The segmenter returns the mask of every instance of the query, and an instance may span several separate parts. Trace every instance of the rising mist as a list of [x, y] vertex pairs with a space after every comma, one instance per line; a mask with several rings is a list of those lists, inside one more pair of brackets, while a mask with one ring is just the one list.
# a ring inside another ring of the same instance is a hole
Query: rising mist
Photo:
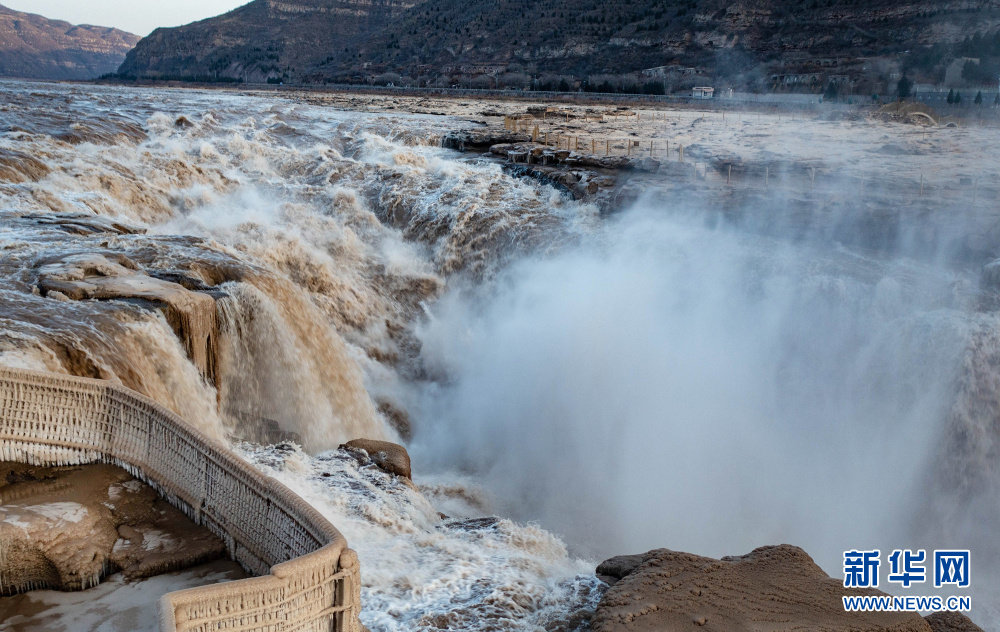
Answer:
[[972, 314], [967, 273], [896, 256], [872, 256], [831, 243], [758, 235], [707, 221], [711, 213], [641, 204], [608, 224], [586, 244], [553, 257], [525, 259], [502, 274], [493, 293], [469, 288], [454, 290], [437, 305], [422, 332], [425, 360], [435, 374], [446, 376], [423, 393], [423, 421], [416, 440], [418, 455], [443, 467], [452, 463], [483, 476], [501, 511], [555, 530], [579, 550], [597, 557], [664, 547], [714, 556], [743, 553], [754, 547], [782, 541], [802, 545], [832, 573], [846, 548], [908, 542], [928, 500], [922, 493], [954, 398], [963, 355], [978, 318]]

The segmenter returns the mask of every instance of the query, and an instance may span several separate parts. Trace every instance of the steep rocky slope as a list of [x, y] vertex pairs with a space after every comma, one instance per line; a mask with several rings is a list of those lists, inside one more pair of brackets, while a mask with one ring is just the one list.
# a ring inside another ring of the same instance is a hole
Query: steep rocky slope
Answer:
[[16, 11], [0, 5], [0, 77], [52, 79], [89, 79], [114, 71], [128, 52], [139, 40], [138, 36], [114, 28], [86, 25], [75, 25], [33, 14]]
[[500, 82], [499, 76], [515, 74], [528, 81], [578, 81], [659, 68], [645, 77], [660, 79], [672, 71], [680, 76], [731, 77], [745, 85], [773, 83], [776, 75], [801, 74], [820, 70], [827, 74], [855, 74], [873, 69], [864, 60], [885, 56], [898, 56], [915, 47], [959, 43], [975, 33], [990, 35], [1000, 26], [1000, 0], [878, 0], [744, 1], [704, 0], [552, 0], [543, 4], [524, 0], [257, 0], [228, 14], [175, 29], [159, 29], [140, 43], [119, 70], [133, 76], [310, 82], [386, 80], [396, 73], [407, 83], [449, 83], [478, 76]]
[[253, 81], [300, 79], [306, 74], [321, 75], [326, 66], [338, 67], [361, 62], [357, 59], [345, 60], [345, 43], [382, 30], [420, 2], [401, 0], [256, 0], [223, 15], [177, 28], [156, 30], [141, 42], [141, 46], [129, 53], [118, 72], [150, 78]]
[[732, 3], [725, 0], [624, 0], [612, 3], [595, 0], [561, 0], [540, 5], [522, 0], [470, 3], [463, 0], [435, 0], [432, 11], [417, 12], [393, 30], [371, 40], [362, 50], [363, 57], [400, 65], [407, 63], [456, 64], [475, 62], [516, 63], [528, 70], [568, 73], [581, 76], [643, 69], [672, 64], [735, 73], [772, 60], [789, 69], [802, 61], [819, 59], [836, 63], [837, 56], [860, 57], [896, 52], [921, 44], [960, 40], [972, 31], [1000, 23], [1000, 2], [960, 2], [821, 0], [806, 2], [747, 0]]

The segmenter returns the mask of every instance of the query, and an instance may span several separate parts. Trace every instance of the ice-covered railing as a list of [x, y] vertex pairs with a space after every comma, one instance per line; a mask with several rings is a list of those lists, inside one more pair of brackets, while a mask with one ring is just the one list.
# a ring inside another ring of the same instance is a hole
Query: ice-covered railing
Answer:
[[210, 630], [236, 630], [248, 632], [324, 631], [359, 632], [360, 580], [358, 559], [337, 529], [287, 487], [255, 470], [225, 447], [213, 441], [152, 400], [111, 382], [0, 367], [0, 459], [46, 466], [101, 462], [120, 465], [158, 490], [170, 502], [223, 539], [234, 559], [257, 577], [169, 593], [160, 602], [160, 627], [163, 632], [206, 632]]

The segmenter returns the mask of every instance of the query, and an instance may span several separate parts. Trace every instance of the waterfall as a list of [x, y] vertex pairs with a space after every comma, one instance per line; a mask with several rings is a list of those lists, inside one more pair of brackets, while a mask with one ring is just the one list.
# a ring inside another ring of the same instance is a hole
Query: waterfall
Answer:
[[[873, 212], [849, 180], [823, 183], [833, 200], [779, 199], [762, 190], [711, 198], [705, 180], [686, 192], [673, 176], [643, 175], [643, 187], [659, 191], [613, 217], [478, 156], [455, 154], [430, 142], [455, 125], [457, 118], [345, 111], [286, 95], [7, 83], [0, 146], [0, 363], [117, 381], [156, 400], [215, 437], [228, 439], [252, 463], [287, 483], [342, 528], [361, 555], [366, 624], [372, 629], [579, 629], [601, 594], [592, 568], [599, 557], [665, 546], [711, 556], [745, 553], [755, 546], [787, 542], [803, 546], [832, 575], [844, 550], [857, 547], [973, 547], [984, 586], [1000, 575], [991, 529], [997, 519], [995, 451], [1000, 380], [995, 300], [979, 286], [979, 260], [956, 258], [990, 250], [993, 217], [974, 208]], [[335, 449], [342, 441], [361, 437], [407, 442], [415, 466], [412, 486], [361, 464]], [[811, 138], [847, 138], [857, 146], [868, 122], [816, 121]], [[695, 151], [730, 150], [736, 131], [725, 128]], [[982, 587], [975, 597], [985, 613], [997, 611], [1000, 598]], [[890, 155], [863, 160], [851, 152], [859, 171]]]

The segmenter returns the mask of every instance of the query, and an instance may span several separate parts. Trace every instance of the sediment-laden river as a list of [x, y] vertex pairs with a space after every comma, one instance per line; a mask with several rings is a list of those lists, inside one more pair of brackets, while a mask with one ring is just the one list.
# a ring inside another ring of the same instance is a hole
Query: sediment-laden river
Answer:
[[[545, 184], [508, 175], [497, 162], [439, 148], [439, 137], [461, 123], [455, 117], [348, 111], [283, 96], [201, 91], [2, 83], [0, 124], [0, 364], [116, 380], [163, 403], [297, 490], [343, 531], [362, 561], [364, 622], [370, 629], [569, 630], [581, 628], [602, 592], [592, 568], [602, 557], [663, 547], [716, 556], [783, 542], [801, 545], [835, 577], [843, 550], [858, 548], [972, 548], [976, 620], [989, 625], [1000, 604], [995, 460], [1000, 393], [1000, 326], [991, 288], [981, 286], [979, 257], [952, 252], [968, 216], [979, 235], [997, 212], [997, 200], [977, 198], [940, 237], [941, 216], [894, 217], [892, 231], [884, 231], [886, 196], [841, 218], [827, 205], [803, 220], [803, 204], [756, 194], [716, 209], [711, 194], [685, 199], [675, 183], [645, 175], [645, 187], [674, 193], [645, 198], [609, 217]], [[334, 450], [342, 441], [362, 437], [404, 442], [413, 456], [415, 486], [405, 485]], [[863, 236], [874, 229], [894, 236], [873, 249]], [[836, 194], [853, 203], [859, 194], [846, 185]], [[844, 128], [844, 144], [866, 131]], [[761, 220], [787, 213], [794, 223]], [[734, 207], [753, 220], [733, 222]]]

